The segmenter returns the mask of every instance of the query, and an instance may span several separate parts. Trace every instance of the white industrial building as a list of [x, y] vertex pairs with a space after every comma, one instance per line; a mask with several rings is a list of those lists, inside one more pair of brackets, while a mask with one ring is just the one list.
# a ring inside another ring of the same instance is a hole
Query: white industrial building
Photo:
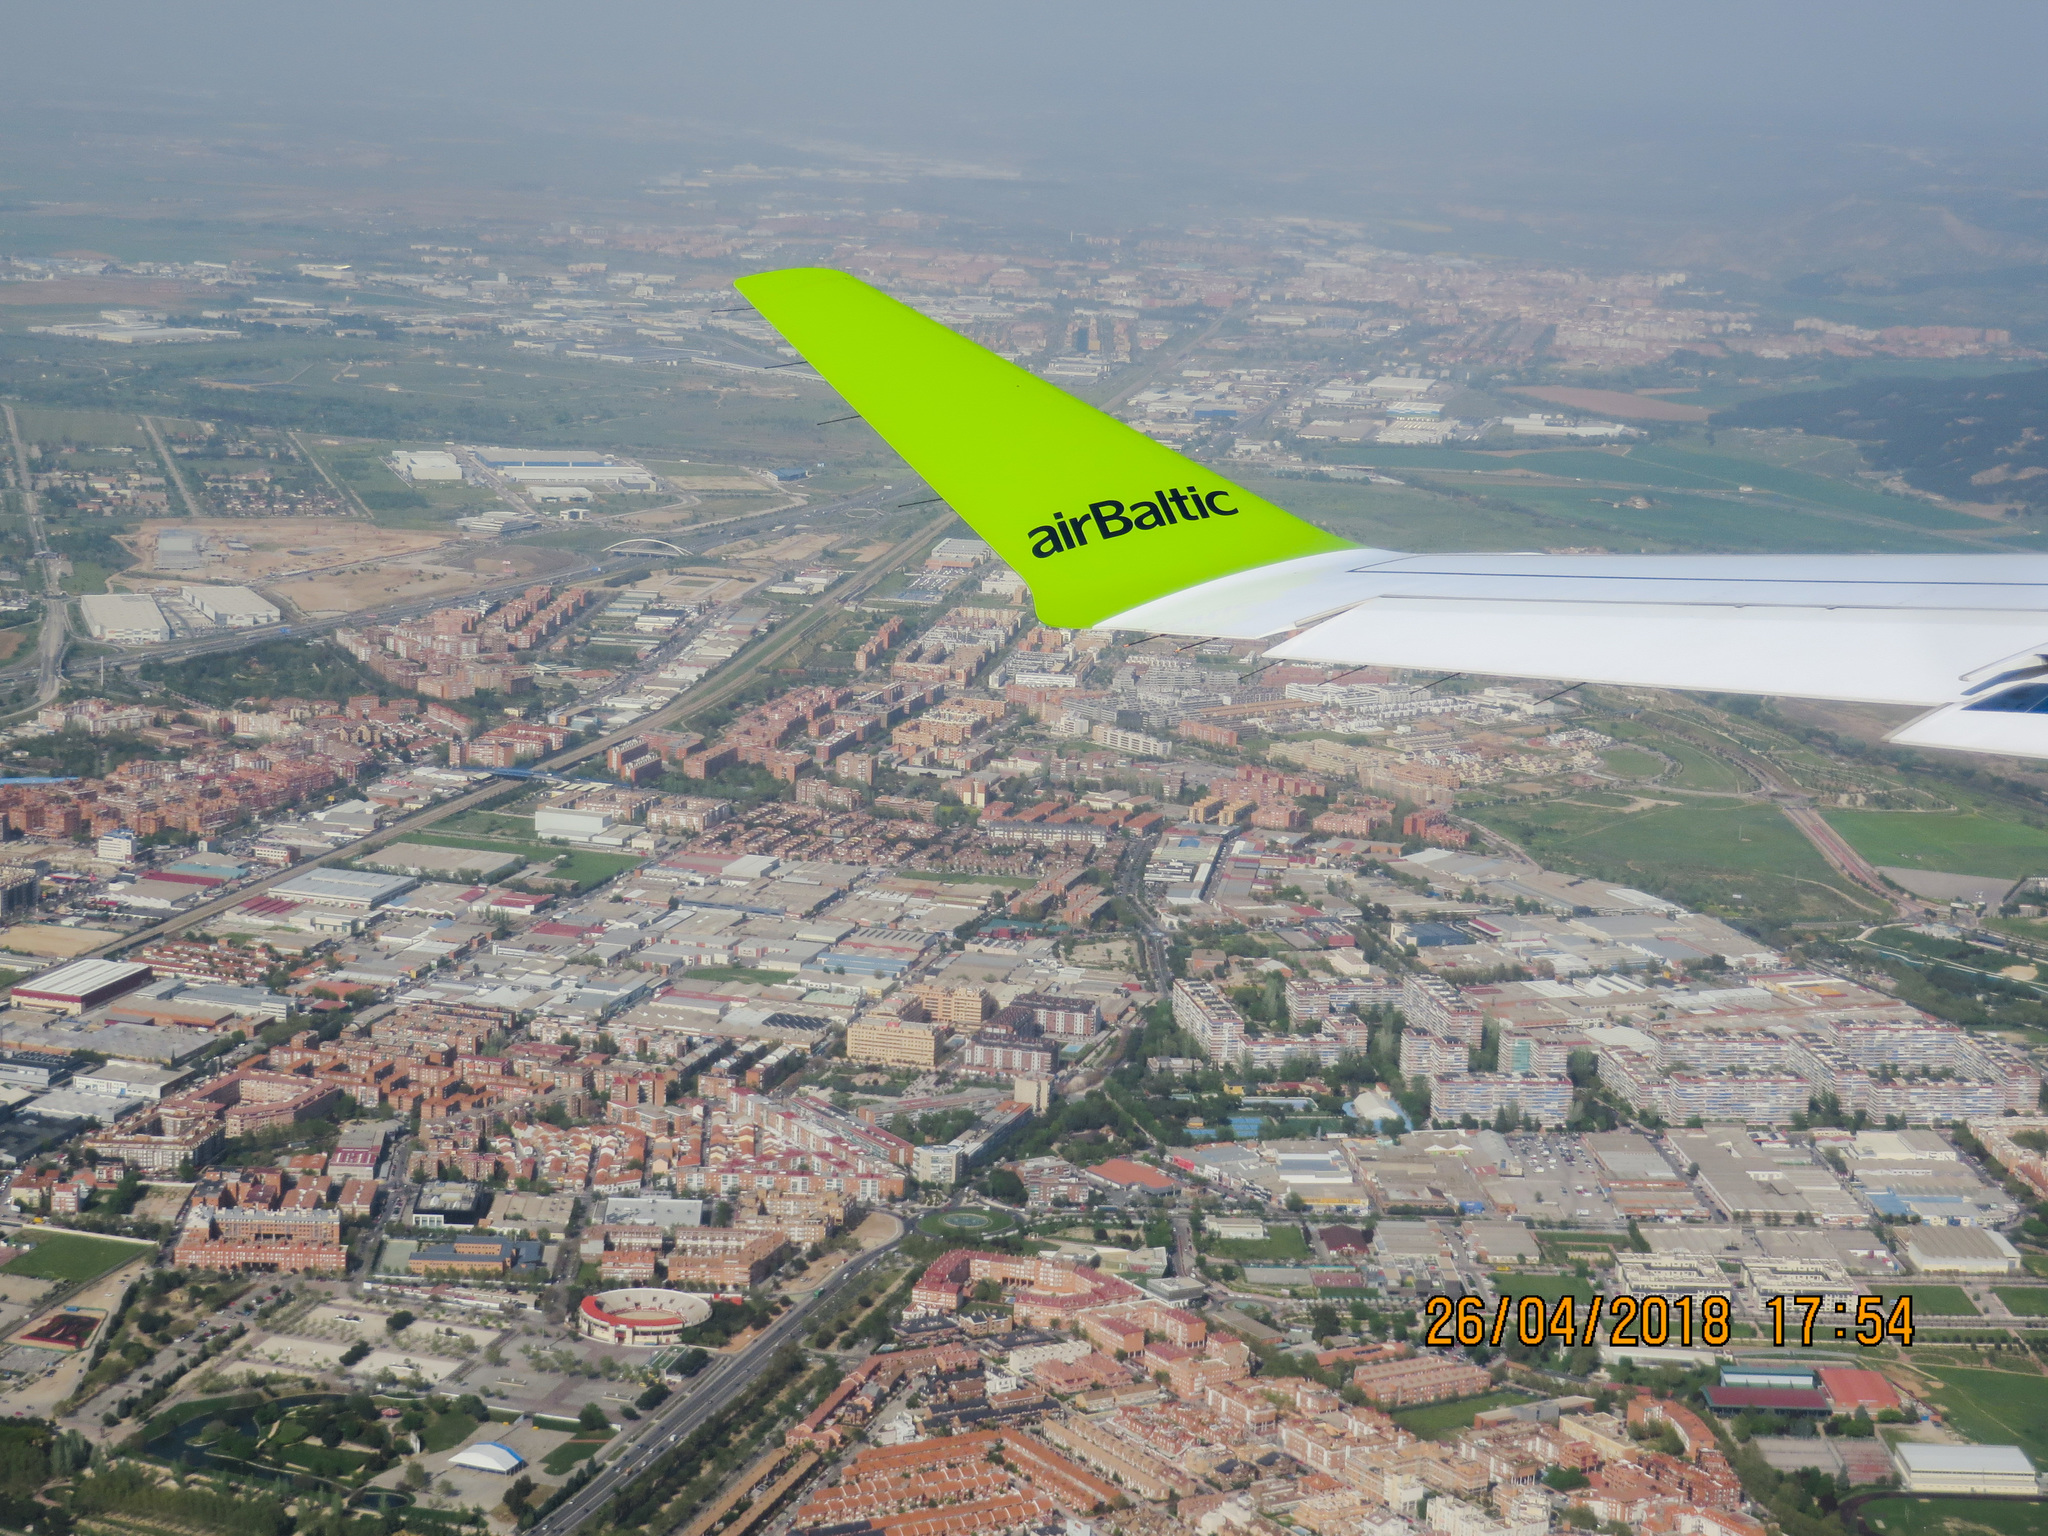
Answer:
[[527, 450], [497, 447], [477, 447], [469, 450], [486, 469], [510, 481], [524, 485], [560, 485], [602, 489], [607, 492], [656, 490], [657, 482], [642, 465], [607, 454], [577, 450]]
[[140, 645], [162, 643], [170, 639], [170, 627], [155, 599], [145, 595], [116, 593], [87, 595], [80, 599], [81, 613], [91, 639], [114, 645]]
[[1523, 417], [1502, 417], [1501, 423], [1517, 435], [1544, 436], [1577, 439], [1616, 439], [1640, 435], [1636, 430], [1617, 423], [1591, 420], [1575, 421], [1555, 416], [1531, 415]]
[[234, 629], [261, 627], [279, 623], [283, 615], [277, 607], [246, 586], [202, 586], [186, 585], [181, 590], [186, 603], [202, 616], [222, 627]]
[[2031, 1496], [2038, 1492], [2038, 1477], [2030, 1461], [2016, 1445], [1967, 1445], [1897, 1442], [1891, 1448], [1902, 1472], [1905, 1489], [1912, 1493], [2007, 1494]]
[[71, 1084], [73, 1091], [118, 1099], [159, 1099], [191, 1077], [190, 1070], [158, 1066], [143, 1062], [111, 1060], [98, 1067], [74, 1073]]
[[412, 482], [430, 481], [445, 482], [459, 482], [463, 477], [460, 465], [451, 453], [437, 450], [414, 452], [401, 451], [392, 453], [387, 460], [391, 468], [402, 478]]
[[2023, 1265], [2018, 1250], [1997, 1231], [1978, 1227], [1918, 1224], [1905, 1228], [1901, 1249], [1915, 1270], [1922, 1274], [2018, 1275]]
[[610, 814], [598, 810], [559, 808], [541, 808], [534, 813], [534, 827], [536, 835], [545, 838], [561, 838], [574, 841], [585, 840], [605, 831], [611, 824]]
[[419, 882], [409, 877], [321, 867], [295, 876], [272, 887], [271, 894], [285, 899], [356, 912], [367, 912], [412, 889]]

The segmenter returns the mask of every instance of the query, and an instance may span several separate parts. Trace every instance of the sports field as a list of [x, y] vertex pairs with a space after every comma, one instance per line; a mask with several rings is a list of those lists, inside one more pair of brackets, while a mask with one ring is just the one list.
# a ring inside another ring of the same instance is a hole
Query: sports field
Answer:
[[1308, 1246], [1299, 1226], [1278, 1224], [1268, 1226], [1268, 1236], [1262, 1240], [1210, 1240], [1203, 1245], [1205, 1251], [1228, 1260], [1258, 1262], [1304, 1261], [1310, 1256]]
[[1972, 1497], [1924, 1497], [1898, 1496], [1871, 1500], [1857, 1507], [1865, 1531], [1880, 1531], [1885, 1536], [2035, 1536], [2048, 1526], [2048, 1505], [2038, 1502]]
[[1494, 1287], [1499, 1294], [1515, 1298], [1535, 1296], [1553, 1304], [1566, 1295], [1574, 1296], [1576, 1305], [1589, 1306], [1593, 1292], [1589, 1283], [1572, 1275], [1514, 1275], [1494, 1277]]
[[81, 1281], [93, 1279], [151, 1250], [150, 1245], [67, 1232], [58, 1232], [41, 1239], [34, 1248], [20, 1254], [0, 1268], [0, 1273], [50, 1279]]
[[1527, 1394], [1509, 1391], [1495, 1391], [1480, 1396], [1398, 1410], [1392, 1415], [1403, 1428], [1422, 1439], [1430, 1440], [1447, 1438], [1461, 1430], [1471, 1428], [1474, 1414], [1497, 1408], [1526, 1403], [1532, 1400]]
[[1949, 1365], [1916, 1367], [1943, 1385], [1929, 1394], [1952, 1428], [1971, 1441], [1988, 1444], [2018, 1444], [2038, 1465], [2048, 1460], [2048, 1376]]

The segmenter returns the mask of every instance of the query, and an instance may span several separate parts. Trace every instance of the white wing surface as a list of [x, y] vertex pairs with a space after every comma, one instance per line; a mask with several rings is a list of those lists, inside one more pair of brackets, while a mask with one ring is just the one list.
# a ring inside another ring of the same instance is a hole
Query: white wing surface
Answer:
[[1895, 736], [1901, 744], [2048, 756], [2048, 685], [2031, 681], [2048, 670], [2048, 555], [1663, 556], [1413, 555], [1363, 549], [1288, 561], [1202, 584], [1103, 620], [1101, 627], [1273, 640], [1270, 657], [1590, 682], [1943, 707]]

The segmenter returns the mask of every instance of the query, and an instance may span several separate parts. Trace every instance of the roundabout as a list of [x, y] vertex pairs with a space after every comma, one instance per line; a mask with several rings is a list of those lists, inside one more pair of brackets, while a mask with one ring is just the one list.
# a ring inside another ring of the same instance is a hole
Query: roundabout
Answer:
[[979, 1239], [1014, 1230], [1018, 1224], [1007, 1214], [975, 1208], [960, 1208], [930, 1213], [919, 1221], [918, 1230], [928, 1235], [956, 1239]]

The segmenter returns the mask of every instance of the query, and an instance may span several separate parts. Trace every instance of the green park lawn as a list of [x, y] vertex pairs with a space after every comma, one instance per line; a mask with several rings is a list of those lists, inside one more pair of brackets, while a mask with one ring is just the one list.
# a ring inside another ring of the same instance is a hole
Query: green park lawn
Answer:
[[1965, 1292], [1956, 1286], [1936, 1285], [1915, 1285], [1911, 1286], [1880, 1286], [1871, 1288], [1884, 1299], [1887, 1307], [1901, 1295], [1912, 1296], [1916, 1326], [1925, 1318], [1941, 1316], [1977, 1316], [1981, 1314]]
[[594, 1455], [603, 1444], [610, 1439], [615, 1431], [607, 1430], [597, 1435], [582, 1434], [554, 1448], [542, 1461], [542, 1469], [549, 1475], [558, 1477], [566, 1475], [577, 1463]]
[[1993, 1288], [1993, 1292], [2015, 1314], [2025, 1316], [2048, 1316], [2048, 1286], [2002, 1286]]
[[426, 1453], [436, 1453], [451, 1450], [468, 1438], [478, 1426], [478, 1421], [465, 1412], [450, 1410], [432, 1417], [421, 1431], [421, 1440]]

